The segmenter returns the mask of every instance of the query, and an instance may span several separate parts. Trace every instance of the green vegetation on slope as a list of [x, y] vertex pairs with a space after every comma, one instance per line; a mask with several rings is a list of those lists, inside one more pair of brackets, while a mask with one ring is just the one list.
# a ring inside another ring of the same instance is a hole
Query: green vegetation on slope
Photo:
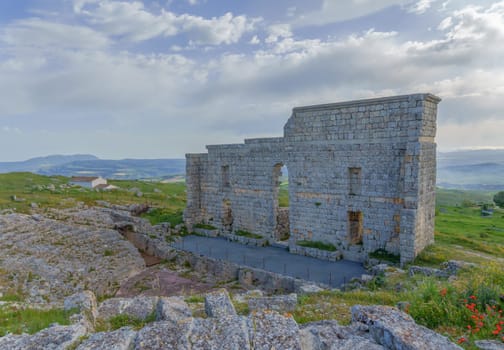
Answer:
[[289, 201], [288, 186], [288, 182], [284, 182], [280, 185], [278, 197], [279, 203], [279, 207], [289, 207]]
[[436, 244], [440, 246], [458, 246], [470, 251], [475, 251], [494, 255], [504, 257], [504, 210], [496, 209], [493, 216], [487, 217], [482, 217], [480, 213], [481, 209], [479, 207], [461, 208], [455, 207], [442, 207], [436, 218]]
[[465, 203], [472, 203], [476, 204], [483, 203], [493, 203], [493, 197], [496, 191], [487, 191], [465, 190], [450, 189], [436, 188], [436, 206], [461, 206]]
[[[36, 203], [41, 209], [48, 208], [62, 208], [75, 206], [77, 202], [82, 202], [88, 205], [95, 205], [97, 200], [102, 200], [114, 204], [122, 204], [145, 203], [158, 209], [144, 215], [154, 224], [167, 221], [175, 225], [182, 222], [182, 212], [185, 207], [185, 184], [180, 182], [170, 183], [124, 180], [112, 180], [108, 183], [119, 187], [119, 190], [107, 191], [100, 191], [68, 186], [69, 178], [58, 176], [43, 176], [30, 173], [9, 173], [0, 175], [0, 210], [10, 208], [16, 208], [17, 212], [29, 212], [31, 203]], [[18, 201], [12, 200], [15, 195]], [[137, 197], [138, 192], [143, 194]]]

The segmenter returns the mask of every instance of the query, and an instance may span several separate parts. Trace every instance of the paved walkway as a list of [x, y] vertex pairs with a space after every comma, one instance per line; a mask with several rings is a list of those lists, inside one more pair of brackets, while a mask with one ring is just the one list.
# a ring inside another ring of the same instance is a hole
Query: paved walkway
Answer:
[[228, 241], [223, 238], [213, 238], [190, 235], [183, 238], [183, 240], [172, 245], [177, 248], [210, 257], [224, 259], [242, 265], [263, 269], [269, 271], [307, 280], [327, 284], [337, 288], [354, 277], [358, 277], [366, 271], [360, 263], [353, 262], [342, 260], [335, 262], [326, 261], [304, 256], [292, 254], [285, 249], [274, 247], [252, 247], [233, 242]]

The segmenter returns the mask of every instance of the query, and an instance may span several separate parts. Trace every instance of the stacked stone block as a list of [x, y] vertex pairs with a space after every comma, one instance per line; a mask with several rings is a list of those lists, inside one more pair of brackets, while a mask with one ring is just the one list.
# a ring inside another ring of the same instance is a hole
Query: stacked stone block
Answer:
[[246, 140], [244, 144], [207, 146], [208, 154], [187, 155], [188, 205], [185, 214], [186, 224], [191, 225], [200, 222], [212, 224], [225, 234], [241, 230], [261, 235], [271, 240], [278, 239], [278, 227], [281, 211], [278, 207], [278, 179], [281, 166], [287, 165], [289, 172], [289, 214], [290, 246], [293, 252], [306, 253], [295, 243], [301, 239], [333, 244], [345, 259], [364, 261], [368, 253], [381, 249], [400, 256], [403, 263], [412, 260], [424, 247], [433, 242], [435, 193], [435, 147], [436, 117], [438, 98], [429, 94], [409, 95], [296, 108], [284, 128], [284, 137]]

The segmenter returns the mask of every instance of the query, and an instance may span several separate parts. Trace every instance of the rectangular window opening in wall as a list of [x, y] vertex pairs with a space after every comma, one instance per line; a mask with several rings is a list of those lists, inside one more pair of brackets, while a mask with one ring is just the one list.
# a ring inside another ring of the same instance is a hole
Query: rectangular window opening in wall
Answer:
[[349, 194], [352, 195], [357, 195], [361, 193], [361, 168], [351, 167], [353, 168], [349, 168]]
[[227, 164], [226, 166], [222, 166], [221, 170], [222, 172], [222, 187], [225, 188], [229, 188], [230, 186], [229, 170], [229, 166]]
[[348, 211], [348, 236], [350, 244], [362, 244], [363, 228], [363, 216], [362, 212], [356, 211]]

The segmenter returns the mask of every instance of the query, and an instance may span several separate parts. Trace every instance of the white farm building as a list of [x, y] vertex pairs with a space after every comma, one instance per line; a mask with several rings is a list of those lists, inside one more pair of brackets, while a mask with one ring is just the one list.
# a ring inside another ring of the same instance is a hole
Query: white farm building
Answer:
[[102, 176], [97, 177], [75, 176], [70, 179], [70, 184], [93, 189], [99, 187], [104, 187], [103, 185], [107, 186], [107, 180], [101, 177]]

